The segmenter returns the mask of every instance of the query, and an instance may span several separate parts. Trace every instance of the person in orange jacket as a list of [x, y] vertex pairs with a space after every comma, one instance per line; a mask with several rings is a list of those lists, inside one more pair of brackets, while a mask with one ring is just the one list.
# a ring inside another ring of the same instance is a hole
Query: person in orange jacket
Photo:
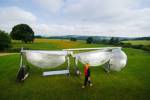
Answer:
[[84, 73], [85, 77], [84, 84], [82, 87], [82, 88], [86, 88], [85, 87], [87, 84], [88, 82], [91, 87], [92, 85], [90, 75], [90, 67], [89, 63], [86, 63], [84, 67]]

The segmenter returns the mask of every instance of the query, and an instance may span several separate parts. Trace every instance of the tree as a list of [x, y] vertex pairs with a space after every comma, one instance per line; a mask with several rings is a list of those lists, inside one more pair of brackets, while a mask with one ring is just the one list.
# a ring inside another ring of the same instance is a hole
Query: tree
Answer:
[[113, 45], [111, 44], [116, 45], [120, 43], [120, 42], [119, 38], [115, 37], [113, 37], [109, 40], [109, 44], [110, 44]]
[[29, 42], [33, 42], [34, 38], [34, 33], [31, 27], [26, 24], [19, 24], [15, 26], [12, 28], [12, 30], [10, 34], [12, 39], [19, 40], [21, 40], [26, 43]]
[[69, 39], [71, 40], [69, 41], [77, 41], [77, 39], [73, 37]]
[[36, 35], [36, 36], [33, 37], [35, 38], [44, 38], [40, 35]]
[[10, 48], [11, 46], [11, 39], [9, 35], [5, 32], [1, 30], [0, 31], [0, 50], [4, 50]]
[[89, 44], [93, 43], [93, 38], [92, 37], [88, 37], [86, 41], [87, 44]]
[[104, 44], [108, 44], [109, 40], [105, 39], [104, 39], [100, 41]]
[[116, 37], [114, 40], [115, 45], [116, 44], [119, 44], [120, 42], [119, 38]]
[[114, 44], [114, 37], [113, 37], [109, 40], [109, 44]]

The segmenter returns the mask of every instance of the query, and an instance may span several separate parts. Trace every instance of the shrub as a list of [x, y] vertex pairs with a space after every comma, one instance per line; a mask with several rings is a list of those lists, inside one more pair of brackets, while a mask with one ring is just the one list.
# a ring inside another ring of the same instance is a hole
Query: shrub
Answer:
[[115, 37], [113, 37], [109, 40], [109, 44], [112, 45], [118, 45], [120, 42], [119, 38]]
[[93, 38], [92, 37], [88, 37], [86, 41], [87, 44], [89, 44], [93, 43]]
[[144, 45], [146, 46], [142, 46], [142, 49], [146, 51], [150, 51], [150, 45]]
[[11, 46], [11, 39], [9, 35], [5, 32], [0, 30], [0, 51], [6, 50], [10, 48]]
[[121, 43], [121, 46], [131, 48], [132, 46], [132, 44], [130, 43]]
[[132, 48], [138, 49], [142, 49], [143, 45], [132, 45]]
[[77, 39], [75, 38], [70, 38], [70, 41], [77, 41]]

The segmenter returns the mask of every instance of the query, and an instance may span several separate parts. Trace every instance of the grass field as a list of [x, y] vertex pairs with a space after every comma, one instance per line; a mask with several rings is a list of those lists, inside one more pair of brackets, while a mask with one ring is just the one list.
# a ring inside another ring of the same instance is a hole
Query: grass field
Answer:
[[[66, 77], [65, 75], [44, 77], [40, 76], [43, 70], [35, 67], [31, 66], [29, 78], [23, 83], [16, 83], [16, 75], [18, 70], [20, 57], [19, 54], [0, 56], [0, 100], [148, 100], [150, 97], [150, 64], [149, 66], [150, 60], [150, 53], [141, 50], [129, 48], [123, 48], [128, 57], [128, 63], [126, 67], [122, 71], [118, 72], [112, 72], [107, 75], [101, 66], [93, 68], [91, 68], [91, 76], [93, 84], [93, 87], [88, 87], [84, 89], [81, 88], [84, 78], [83, 74], [79, 77], [76, 77], [73, 72], [74, 72], [73, 64], [72, 62], [71, 68], [71, 72], [70, 77]], [[26, 47], [33, 49], [52, 50], [66, 48], [89, 47], [101, 47], [106, 45], [94, 44], [87, 44], [83, 41], [71, 42], [67, 40], [55, 40], [37, 39], [34, 44], [21, 44], [20, 42], [14, 41], [13, 48]], [[65, 64], [64, 64], [57, 69], [65, 68]], [[80, 63], [80, 69], [83, 73], [83, 67]]]
[[122, 41], [125, 43], [131, 43], [133, 45], [150, 45], [150, 41], [148, 40], [132, 40], [128, 41]]
[[57, 40], [53, 39], [55, 40], [41, 39], [35, 39], [35, 43], [31, 44], [28, 44], [20, 43], [20, 41], [12, 41], [13, 43], [13, 48], [21, 48], [21, 47], [33, 49], [40, 50], [52, 50], [65, 49], [69, 48], [84, 47], [95, 47], [104, 46], [103, 44], [99, 45], [101, 44], [95, 44], [97, 45], [93, 44], [89, 45], [88, 44], [87, 45], [85, 41], [81, 41], [75, 42], [68, 40]]

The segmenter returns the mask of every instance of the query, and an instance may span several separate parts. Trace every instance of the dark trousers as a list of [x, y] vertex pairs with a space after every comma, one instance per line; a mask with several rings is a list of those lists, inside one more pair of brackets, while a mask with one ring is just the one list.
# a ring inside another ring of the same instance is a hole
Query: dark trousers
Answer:
[[89, 76], [85, 76], [84, 86], [86, 86], [88, 82], [90, 85], [91, 81], [87, 79], [90, 77]]

